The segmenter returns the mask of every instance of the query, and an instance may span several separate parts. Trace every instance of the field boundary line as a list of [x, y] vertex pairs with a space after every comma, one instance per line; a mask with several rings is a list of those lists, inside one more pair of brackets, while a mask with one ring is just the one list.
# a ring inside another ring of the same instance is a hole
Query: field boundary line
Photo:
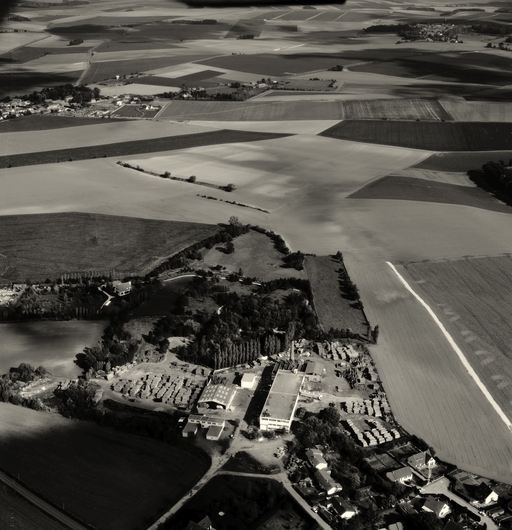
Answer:
[[511, 432], [512, 430], [512, 424], [501, 408], [494, 399], [486, 387], [470, 364], [466, 357], [442, 323], [427, 303], [416, 293], [391, 262], [387, 261], [387, 264], [393, 271], [406, 288], [420, 303], [427, 311], [438, 326], [448, 341], [452, 348], [456, 353], [469, 374], [482, 392], [493, 408], [498, 414]]

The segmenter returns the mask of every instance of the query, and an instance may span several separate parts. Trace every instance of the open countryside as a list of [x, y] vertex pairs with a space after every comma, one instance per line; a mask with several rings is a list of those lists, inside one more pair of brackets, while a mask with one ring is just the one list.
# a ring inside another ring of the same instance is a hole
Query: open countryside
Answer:
[[[450, 333], [490, 395], [512, 422], [509, 298], [512, 245], [512, 199], [473, 176], [490, 160], [504, 176], [512, 162], [512, 19], [509, 6], [494, 0], [469, 0], [461, 6], [427, 0], [414, 5], [367, 0], [337, 4], [192, 9], [176, 0], [19, 3], [4, 19], [0, 36], [0, 279], [0, 318], [6, 331], [0, 340], [1, 396], [1, 468], [65, 512], [100, 530], [204, 527], [264, 529], [442, 529], [447, 521], [467, 529], [509, 527], [512, 519], [512, 446], [510, 429], [469, 374], [435, 320], [393, 271], [392, 264]], [[23, 525], [32, 520], [9, 497], [9, 524]], [[410, 464], [427, 448], [432, 448], [435, 464]], [[450, 495], [432, 496], [447, 482]], [[245, 470], [232, 463], [250, 456]], [[264, 482], [271, 469], [278, 482]]]

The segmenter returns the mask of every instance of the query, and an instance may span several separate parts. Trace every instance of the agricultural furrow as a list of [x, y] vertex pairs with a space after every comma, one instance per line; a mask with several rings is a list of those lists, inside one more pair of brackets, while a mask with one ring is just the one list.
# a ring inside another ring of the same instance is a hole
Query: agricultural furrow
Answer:
[[392, 409], [398, 421], [409, 431], [425, 439], [435, 450], [440, 457], [464, 469], [512, 484], [512, 435], [467, 372], [444, 336], [425, 309], [405, 288], [387, 265], [383, 262], [371, 264], [358, 263], [346, 256], [346, 262], [349, 273], [359, 289], [371, 322], [380, 326], [379, 344], [371, 349], [390, 401]]

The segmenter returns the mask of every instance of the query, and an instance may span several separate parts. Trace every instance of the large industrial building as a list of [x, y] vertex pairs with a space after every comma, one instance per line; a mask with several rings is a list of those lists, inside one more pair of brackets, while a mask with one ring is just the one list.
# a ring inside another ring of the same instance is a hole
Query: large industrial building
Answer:
[[296, 373], [282, 370], [278, 370], [264, 405], [260, 417], [260, 429], [264, 431], [275, 430], [280, 430], [289, 431], [297, 405], [300, 391], [304, 378], [304, 374]]

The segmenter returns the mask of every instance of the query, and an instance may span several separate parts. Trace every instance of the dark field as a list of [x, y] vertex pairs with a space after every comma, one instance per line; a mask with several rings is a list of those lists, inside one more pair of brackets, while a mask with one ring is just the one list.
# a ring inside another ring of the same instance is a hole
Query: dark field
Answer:
[[190, 56], [176, 56], [134, 59], [114, 61], [94, 62], [88, 68], [83, 79], [82, 84], [86, 84], [113, 78], [117, 75], [126, 75], [134, 73], [145, 72], [152, 70], [176, 65], [184, 62], [195, 61], [199, 59], [203, 59], [206, 55], [192, 55]]
[[33, 92], [37, 88], [57, 86], [67, 84], [75, 84], [78, 80], [83, 71], [76, 71], [63, 73], [17, 72], [6, 73], [0, 74], [0, 98], [9, 95], [14, 95], [18, 96]]
[[512, 123], [491, 123], [465, 122], [449, 123], [413, 121], [409, 122], [389, 121], [372, 121], [348, 120], [334, 126], [320, 134], [322, 136], [347, 140], [435, 151], [480, 151], [503, 150], [512, 148]]
[[24, 530], [68, 530], [68, 527], [63, 525], [40, 510], [30, 503], [8, 486], [3, 484], [0, 488], [0, 528], [7, 530], [23, 529]]
[[268, 133], [223, 130], [211, 132], [123, 142], [79, 148], [73, 148], [50, 151], [29, 153], [14, 155], [8, 155], [0, 157], [0, 168], [14, 167], [62, 162], [67, 162], [107, 157], [122, 156], [163, 151], [167, 151], [227, 143], [248, 142], [280, 138], [288, 135]]
[[120, 273], [145, 275], [164, 259], [186, 247], [217, 232], [219, 227], [205, 224], [163, 221], [83, 213], [56, 213], [31, 215], [3, 216], [0, 228], [0, 250], [7, 258], [8, 268], [1, 276], [2, 282], [21, 281], [29, 278], [34, 281], [43, 281], [47, 278], [54, 279], [65, 273], [114, 270]]
[[75, 46], [69, 46], [61, 48], [53, 48], [31, 47], [25, 46], [4, 54], [0, 55], [0, 63], [24, 63], [44, 56], [50, 54], [56, 54], [60, 55], [65, 54], [86, 52], [91, 48], [84, 45], [79, 45]]
[[476, 187], [462, 186], [422, 179], [394, 176], [388, 176], [373, 182], [349, 196], [349, 198], [362, 199], [387, 199], [432, 202], [453, 204], [469, 206], [505, 213], [512, 213], [512, 208], [503, 204], [481, 189]]
[[362, 336], [366, 336], [367, 330], [367, 323], [362, 311], [354, 307], [354, 301], [348, 299], [345, 293], [340, 289], [338, 272], [343, 266], [339, 261], [329, 256], [306, 256], [304, 264], [306, 273], [311, 285], [314, 305], [320, 324], [325, 331], [329, 331], [331, 327], [335, 329], [343, 329], [350, 328], [353, 332], [358, 333]]
[[47, 130], [87, 125], [97, 125], [107, 123], [110, 121], [94, 118], [47, 115], [31, 115], [13, 119], [5, 120], [0, 123], [0, 133], [10, 133], [31, 131], [40, 130]]
[[0, 454], [0, 466], [15, 477], [19, 474], [21, 482], [57, 506], [64, 505], [67, 512], [101, 530], [134, 530], [147, 527], [196, 483], [209, 466], [208, 457], [192, 446], [177, 439], [168, 444], [150, 439], [127, 434], [86, 422], [67, 420], [61, 416], [38, 412], [1, 403], [0, 414], [2, 429], [2, 450]]
[[289, 73], [305, 73], [311, 71], [324, 70], [342, 63], [343, 59], [342, 54], [302, 54], [284, 55], [262, 54], [253, 55], [241, 55], [217, 57], [210, 59], [197, 61], [210, 66], [229, 69], [257, 75], [274, 76], [283, 76]]
[[508, 151], [479, 152], [463, 153], [440, 153], [434, 154], [428, 158], [413, 166], [418, 168], [437, 171], [458, 172], [465, 172], [469, 170], [480, 170], [485, 163], [489, 161], [496, 161], [503, 160], [507, 162], [512, 159], [512, 150]]
[[[189, 501], [172, 517], [163, 526], [163, 530], [184, 530], [190, 520], [198, 522], [208, 514], [216, 530], [226, 530], [235, 528], [239, 530], [249, 530], [255, 522], [266, 513], [275, 509], [276, 505], [285, 499], [286, 494], [283, 487], [279, 482], [269, 479], [251, 478], [233, 475], [218, 475], [212, 479]], [[219, 511], [225, 515], [220, 516]]]
[[464, 83], [474, 83], [492, 85], [508, 85], [512, 83], [512, 61], [508, 58], [484, 52], [480, 53], [420, 54], [416, 52], [413, 56], [400, 58], [395, 51], [395, 57], [382, 58], [380, 62], [373, 62], [352, 67], [354, 71], [413, 78], [424, 77], [428, 76], [432, 80], [437, 80]]
[[153, 42], [144, 38], [128, 37], [127, 37], [114, 41], [105, 42], [95, 48], [95, 52], [101, 53], [102, 52], [111, 52], [148, 51], [162, 49], [175, 49], [180, 47], [178, 46], [164, 42]]

